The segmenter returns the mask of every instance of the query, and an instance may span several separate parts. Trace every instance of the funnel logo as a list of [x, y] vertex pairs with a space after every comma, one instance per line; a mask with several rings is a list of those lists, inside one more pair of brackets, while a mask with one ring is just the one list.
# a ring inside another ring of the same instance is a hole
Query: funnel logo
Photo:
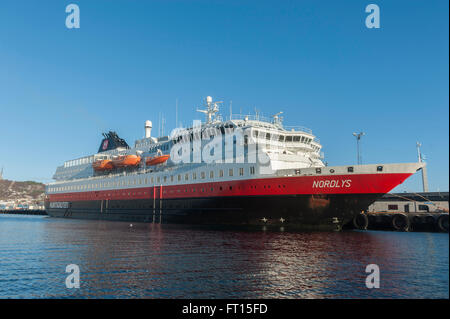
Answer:
[[107, 139], [103, 142], [102, 149], [105, 150], [106, 150], [108, 146], [109, 141]]

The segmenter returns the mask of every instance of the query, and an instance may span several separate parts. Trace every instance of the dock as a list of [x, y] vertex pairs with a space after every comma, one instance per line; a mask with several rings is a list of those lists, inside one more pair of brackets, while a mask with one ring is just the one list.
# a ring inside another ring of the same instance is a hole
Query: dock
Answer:
[[0, 210], [0, 214], [7, 214], [26, 215], [48, 215], [45, 210], [33, 209], [10, 209], [12, 210], [7, 209], [5, 210]]
[[364, 212], [356, 216], [348, 228], [352, 228], [362, 230], [379, 230], [406, 231], [446, 232], [449, 232], [449, 213], [404, 213], [398, 212], [394, 213], [380, 212]]
[[424, 192], [422, 193], [390, 193], [385, 195], [370, 206], [366, 212], [362, 212], [354, 218], [352, 222], [345, 228], [350, 228], [363, 230], [367, 229], [374, 230], [413, 231], [444, 232], [449, 232], [448, 220], [449, 218], [449, 192]]

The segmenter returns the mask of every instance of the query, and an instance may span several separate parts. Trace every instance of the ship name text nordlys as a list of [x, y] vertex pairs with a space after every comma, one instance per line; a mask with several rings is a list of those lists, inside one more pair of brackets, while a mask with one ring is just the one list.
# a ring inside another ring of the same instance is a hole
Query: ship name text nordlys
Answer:
[[351, 179], [346, 179], [344, 180], [324, 180], [316, 181], [318, 180], [313, 181], [313, 188], [347, 188], [351, 187]]

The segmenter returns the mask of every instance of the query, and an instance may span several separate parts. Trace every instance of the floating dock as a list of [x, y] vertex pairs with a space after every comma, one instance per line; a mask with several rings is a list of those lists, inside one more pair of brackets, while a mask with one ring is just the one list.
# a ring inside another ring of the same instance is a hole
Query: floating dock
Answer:
[[347, 225], [347, 228], [381, 230], [410, 231], [449, 232], [449, 227], [448, 223], [449, 215], [449, 192], [427, 192], [425, 193], [393, 193], [385, 195], [374, 203], [368, 208], [367, 212], [363, 212], [354, 218], [351, 224]]

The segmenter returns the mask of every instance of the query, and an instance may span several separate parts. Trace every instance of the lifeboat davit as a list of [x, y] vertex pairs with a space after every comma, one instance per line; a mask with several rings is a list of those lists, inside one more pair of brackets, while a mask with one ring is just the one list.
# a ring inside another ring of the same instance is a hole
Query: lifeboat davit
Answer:
[[151, 157], [147, 157], [146, 160], [146, 164], [147, 166], [151, 166], [161, 164], [167, 161], [170, 157], [170, 155], [161, 155], [159, 156]]
[[95, 171], [106, 171], [111, 170], [114, 168], [113, 164], [111, 160], [97, 160], [92, 163], [92, 166]]
[[112, 164], [116, 167], [118, 168], [123, 167], [134, 167], [139, 165], [141, 161], [141, 157], [136, 155], [121, 155], [114, 158], [112, 160]]

